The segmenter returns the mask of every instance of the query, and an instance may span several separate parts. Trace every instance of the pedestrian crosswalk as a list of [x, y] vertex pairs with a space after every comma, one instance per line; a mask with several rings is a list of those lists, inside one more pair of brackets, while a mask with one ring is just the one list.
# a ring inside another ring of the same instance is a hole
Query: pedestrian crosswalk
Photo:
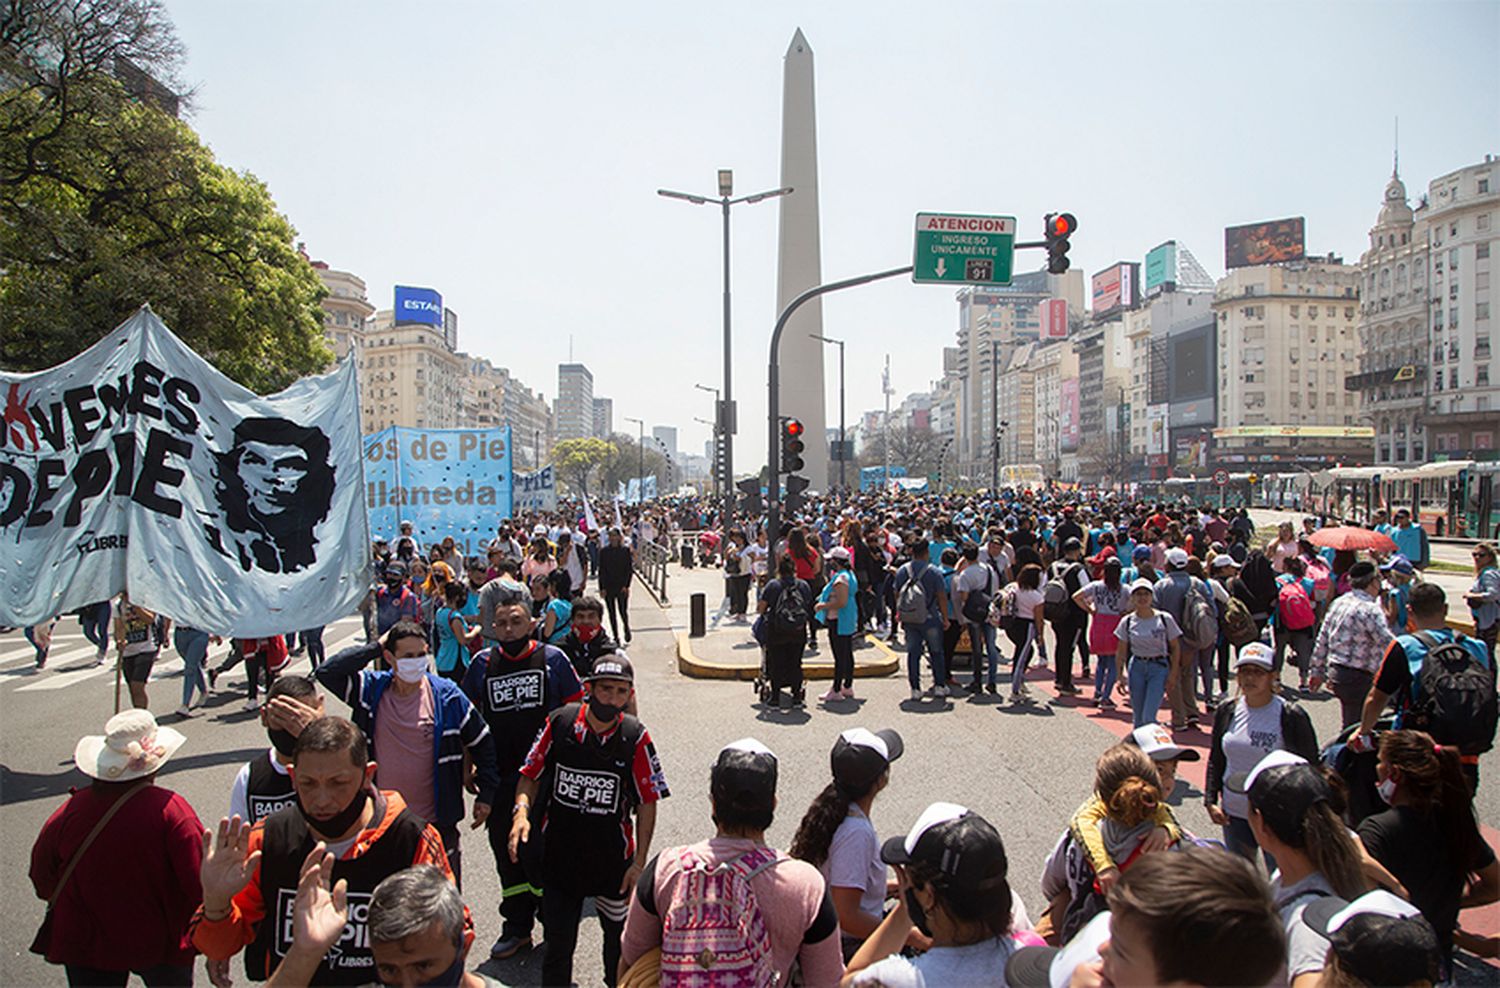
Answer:
[[[97, 648], [86, 639], [71, 620], [63, 620], [54, 633], [45, 670], [34, 670], [35, 650], [20, 631], [0, 635], [0, 689], [16, 693], [53, 693], [107, 676], [112, 677], [115, 671], [115, 654], [112, 647], [101, 665], [94, 665]], [[365, 641], [363, 624], [359, 615], [352, 615], [326, 626], [323, 637], [325, 652], [330, 657], [345, 648]], [[169, 643], [153, 667], [150, 682], [180, 678], [185, 663]], [[311, 667], [305, 652], [293, 659], [283, 672], [307, 674]], [[211, 667], [222, 663], [227, 653], [224, 646], [212, 646], [207, 660]], [[235, 681], [220, 680], [220, 689], [237, 689], [243, 681], [235, 673], [242, 673], [242, 665], [228, 675]]]

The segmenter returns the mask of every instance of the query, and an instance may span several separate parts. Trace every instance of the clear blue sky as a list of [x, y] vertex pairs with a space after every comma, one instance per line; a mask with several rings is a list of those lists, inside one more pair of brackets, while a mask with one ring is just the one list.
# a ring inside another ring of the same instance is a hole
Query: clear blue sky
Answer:
[[[388, 308], [394, 283], [434, 286], [460, 315], [460, 348], [507, 366], [552, 399], [557, 365], [572, 356], [593, 368], [597, 394], [612, 396], [616, 415], [681, 426], [681, 448], [701, 453], [712, 399], [691, 386], [721, 378], [719, 217], [716, 210], [658, 198], [657, 187], [714, 192], [716, 168], [733, 167], [740, 194], [778, 186], [782, 56], [800, 26], [815, 52], [824, 276], [829, 280], [910, 263], [913, 214], [921, 210], [1013, 214], [1034, 234], [1048, 209], [1070, 209], [1081, 222], [1071, 257], [1086, 275], [1175, 237], [1220, 275], [1224, 225], [1303, 214], [1309, 251], [1358, 259], [1390, 173], [1393, 117], [1401, 117], [1401, 169], [1414, 202], [1431, 178], [1500, 151], [1500, 2], [1046, 3], [767, 2], [731, 8], [697, 3], [222, 3], [217, 0], [166, 0], [189, 55], [184, 74], [200, 95], [192, 122], [223, 163], [262, 178], [314, 257], [363, 276], [378, 307]], [[927, 388], [958, 323], [952, 291], [898, 280], [830, 297], [824, 306], [825, 334], [848, 339], [849, 418], [880, 404], [880, 366], [889, 351], [898, 395]], [[774, 318], [777, 207], [772, 203], [737, 208], [734, 227], [735, 353], [741, 468], [763, 459], [766, 344]], [[837, 422], [835, 362], [829, 354], [829, 423]]]

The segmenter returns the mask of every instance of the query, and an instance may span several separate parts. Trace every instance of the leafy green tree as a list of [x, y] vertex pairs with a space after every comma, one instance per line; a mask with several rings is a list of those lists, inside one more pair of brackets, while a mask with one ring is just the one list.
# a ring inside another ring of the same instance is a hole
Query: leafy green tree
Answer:
[[552, 447], [551, 462], [555, 467], [560, 480], [576, 494], [590, 494], [589, 481], [596, 469], [609, 462], [616, 456], [617, 450], [612, 442], [596, 438], [579, 438], [559, 441]]
[[137, 99], [117, 78], [171, 80], [182, 51], [158, 4], [133, 0], [10, 0], [0, 8], [0, 69], [17, 85], [0, 91], [0, 210], [7, 218], [0, 233], [0, 364], [19, 371], [48, 367], [70, 358], [102, 337], [146, 302], [169, 327], [228, 376], [261, 393], [276, 390], [327, 365], [332, 356], [323, 337], [320, 280], [295, 245], [295, 232], [256, 177], [221, 166], [193, 132], [150, 96], [172, 93], [159, 84]]

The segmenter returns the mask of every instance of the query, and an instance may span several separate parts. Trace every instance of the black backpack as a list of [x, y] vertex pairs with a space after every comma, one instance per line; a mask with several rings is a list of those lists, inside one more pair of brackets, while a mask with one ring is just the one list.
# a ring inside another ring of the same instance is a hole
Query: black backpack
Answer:
[[966, 596], [963, 611], [963, 617], [970, 622], [977, 624], [987, 621], [991, 605], [993, 588], [995, 583], [994, 569], [986, 565], [986, 589], [970, 591]]
[[769, 630], [772, 640], [784, 642], [798, 639], [806, 635], [810, 613], [805, 595], [798, 581], [788, 581], [782, 585], [774, 605], [770, 610]]
[[1478, 755], [1491, 749], [1500, 717], [1500, 706], [1497, 702], [1495, 681], [1491, 672], [1464, 644], [1464, 636], [1456, 633], [1453, 640], [1441, 641], [1427, 631], [1413, 634], [1427, 649], [1415, 678], [1414, 701], [1402, 722], [1403, 727], [1426, 731], [1440, 743], [1457, 747], [1462, 755]]

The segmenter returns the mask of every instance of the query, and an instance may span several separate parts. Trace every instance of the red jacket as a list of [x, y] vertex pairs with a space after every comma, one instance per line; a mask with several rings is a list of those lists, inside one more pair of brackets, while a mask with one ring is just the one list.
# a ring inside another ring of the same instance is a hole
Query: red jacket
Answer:
[[[85, 852], [55, 906], [50, 940], [44, 953], [48, 962], [112, 970], [140, 970], [163, 964], [190, 965], [196, 953], [188, 937], [188, 923], [201, 902], [200, 870], [203, 826], [184, 797], [152, 784], [120, 810]], [[125, 786], [110, 785], [101, 791], [92, 787], [79, 790], [46, 821], [33, 847], [29, 874], [37, 896], [44, 901], [52, 894], [74, 852]]]

